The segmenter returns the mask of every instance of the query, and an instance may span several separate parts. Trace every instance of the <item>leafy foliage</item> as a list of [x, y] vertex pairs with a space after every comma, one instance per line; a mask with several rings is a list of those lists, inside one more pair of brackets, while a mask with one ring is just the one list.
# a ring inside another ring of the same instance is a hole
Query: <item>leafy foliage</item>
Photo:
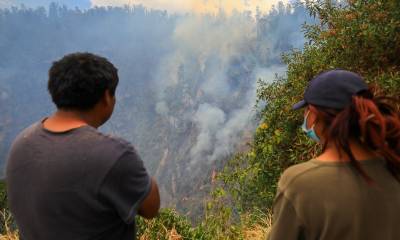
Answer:
[[[262, 221], [268, 218], [267, 210], [271, 207], [276, 189], [276, 184], [282, 171], [291, 165], [308, 160], [317, 154], [320, 150], [300, 132], [299, 126], [303, 120], [302, 113], [291, 111], [291, 106], [302, 98], [303, 91], [309, 80], [318, 73], [327, 69], [342, 68], [360, 73], [370, 83], [379, 86], [379, 91], [396, 96], [400, 96], [400, 61], [398, 57], [400, 53], [400, 2], [396, 0], [354, 0], [335, 2], [318, 0], [305, 2], [312, 15], [320, 19], [317, 24], [304, 26], [304, 33], [308, 41], [302, 50], [295, 50], [282, 56], [288, 67], [287, 75], [278, 78], [272, 83], [260, 81], [258, 92], [258, 103], [266, 102], [267, 106], [260, 112], [261, 123], [255, 133], [253, 142], [249, 151], [237, 155], [230, 160], [219, 177], [221, 186], [215, 188], [212, 198], [206, 204], [205, 220], [193, 228], [188, 219], [169, 209], [163, 210], [158, 218], [150, 221], [138, 219], [138, 232], [142, 240], [155, 239], [253, 239], [246, 234], [247, 229], [254, 229], [262, 222], [262, 229], [267, 229], [270, 223]], [[237, 205], [239, 211], [231, 207]]]
[[212, 239], [210, 235], [201, 227], [193, 228], [192, 227], [187, 219], [183, 217], [178, 214], [173, 210], [165, 209], [160, 213], [159, 217], [153, 220], [145, 220], [141, 218], [137, 218], [138, 231], [138, 235], [141, 236], [141, 239], [148, 239], [167, 240], [174, 236], [179, 239], [178, 236], [181, 239], [199, 239], [201, 240]]
[[[151, 220], [145, 220], [138, 217], [136, 222], [138, 227], [138, 239], [143, 240], [181, 240], [185, 239], [202, 240], [260, 240], [265, 238], [271, 225], [271, 214], [258, 212], [241, 216], [240, 222], [232, 222], [232, 216], [228, 206], [224, 205], [219, 201], [213, 201], [213, 203], [209, 204], [205, 220], [193, 227], [187, 218], [180, 215], [174, 210], [170, 209], [163, 209], [159, 216], [155, 219]], [[215, 200], [219, 199], [218, 196]]]
[[[3, 57], [0, 63], [0, 111], [0, 169], [2, 169], [7, 150], [18, 132], [47, 115], [54, 109], [46, 90], [46, 74], [52, 62], [67, 53], [78, 51], [88, 51], [107, 57], [119, 68], [120, 84], [117, 91], [118, 103], [112, 118], [103, 128], [105, 132], [115, 134], [133, 143], [144, 161], [149, 172], [154, 175], [160, 184], [161, 195], [166, 205], [176, 207], [180, 212], [201, 215], [202, 199], [208, 195], [212, 171], [219, 168], [253, 128], [251, 121], [255, 76], [267, 76], [278, 68], [284, 70], [280, 58], [281, 51], [287, 51], [294, 46], [300, 47], [304, 42], [299, 26], [308, 19], [304, 6], [293, 8], [282, 3], [265, 15], [258, 14], [254, 19], [249, 12], [234, 12], [228, 15], [222, 12], [212, 15], [172, 14], [135, 5], [122, 7], [96, 7], [85, 10], [71, 9], [53, 2], [48, 9], [43, 7], [34, 9], [22, 7], [18, 8], [0, 9], [0, 51]], [[219, 118], [213, 118], [211, 114], [217, 114]]]
[[10, 213], [8, 208], [7, 201], [6, 184], [4, 180], [0, 180], [0, 234], [3, 234], [11, 229], [15, 229], [15, 225], [13, 221], [13, 219]]
[[398, 57], [400, 53], [400, 2], [395, 0], [370, 0], [366, 1], [354, 0], [346, 2], [318, 1], [306, 1], [306, 5], [312, 15], [319, 18], [318, 24], [304, 25], [304, 31], [307, 41], [303, 50], [295, 50], [282, 56], [284, 61], [288, 66], [287, 76], [281, 77], [271, 84], [261, 81], [258, 90], [258, 102], [266, 101], [267, 105], [260, 114], [262, 122], [255, 133], [252, 149], [248, 153], [236, 155], [227, 165], [221, 179], [237, 201], [240, 210], [250, 211], [254, 208], [265, 209], [271, 207], [276, 189], [276, 184], [282, 171], [289, 166], [309, 159], [316, 155], [320, 149], [312, 144], [299, 130], [299, 126], [303, 120], [302, 113], [291, 111], [291, 106], [302, 98], [303, 92], [309, 80], [319, 72], [331, 69], [341, 68], [360, 73], [370, 84], [377, 85], [381, 92], [395, 96], [400, 96], [400, 61]]

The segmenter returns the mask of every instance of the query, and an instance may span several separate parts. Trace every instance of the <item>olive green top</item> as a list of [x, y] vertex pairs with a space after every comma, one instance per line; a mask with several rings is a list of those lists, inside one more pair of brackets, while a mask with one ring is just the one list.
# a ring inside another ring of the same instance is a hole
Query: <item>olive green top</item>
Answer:
[[369, 185], [362, 177], [349, 163], [339, 162], [322, 162], [314, 159], [291, 167], [284, 172], [280, 180], [274, 206], [274, 222], [269, 235], [269, 240], [290, 240], [294, 239], [317, 240], [400, 240], [400, 184], [389, 172], [384, 161], [379, 159], [360, 161], [362, 167], [373, 180], [373, 184]]

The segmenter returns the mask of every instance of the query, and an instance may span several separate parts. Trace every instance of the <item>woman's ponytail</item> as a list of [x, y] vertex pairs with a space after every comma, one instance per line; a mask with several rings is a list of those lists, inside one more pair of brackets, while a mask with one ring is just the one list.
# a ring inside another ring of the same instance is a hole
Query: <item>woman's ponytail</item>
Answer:
[[350, 147], [350, 139], [356, 139], [364, 146], [376, 154], [385, 158], [389, 170], [400, 182], [400, 114], [398, 106], [400, 102], [396, 99], [387, 97], [374, 97], [371, 90], [353, 96], [351, 104], [340, 112], [336, 110], [317, 107], [323, 120], [325, 121], [325, 125], [329, 126], [326, 132], [326, 136], [327, 140], [324, 147], [331, 141], [349, 157], [351, 165], [370, 183], [373, 181], [362, 168], [358, 161], [355, 158]]
[[379, 155], [384, 157], [387, 163], [388, 168], [396, 178], [400, 181], [400, 116], [397, 108], [396, 107], [396, 99], [384, 97], [370, 99], [359, 96], [353, 96], [353, 104], [358, 115], [360, 134], [359, 138], [363, 144], [364, 144], [370, 149]]

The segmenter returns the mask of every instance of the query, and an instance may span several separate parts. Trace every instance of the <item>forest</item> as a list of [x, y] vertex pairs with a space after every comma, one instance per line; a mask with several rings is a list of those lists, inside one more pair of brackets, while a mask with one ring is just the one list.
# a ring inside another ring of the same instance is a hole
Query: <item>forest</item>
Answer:
[[165, 206], [174, 207], [193, 216], [202, 211], [202, 200], [209, 190], [212, 176], [239, 147], [245, 146], [256, 126], [255, 108], [257, 79], [272, 81], [275, 73], [283, 73], [285, 68], [280, 58], [280, 53], [302, 46], [301, 26], [308, 18], [304, 7], [280, 4], [268, 14], [259, 13], [254, 17], [249, 12], [229, 14], [222, 12], [217, 15], [180, 15], [133, 5], [124, 7], [93, 8], [86, 10], [73, 9], [53, 3], [48, 6], [34, 9], [22, 7], [0, 10], [0, 51], [3, 57], [0, 63], [1, 93], [1, 127], [0, 158], [2, 166], [11, 142], [19, 131], [51, 113], [55, 109], [46, 90], [47, 72], [52, 62], [70, 52], [93, 52], [109, 58], [119, 69], [120, 85], [117, 91], [118, 104], [111, 120], [102, 130], [122, 137], [132, 142], [138, 150], [147, 167], [161, 184], [161, 191]]
[[[47, 8], [32, 9], [16, 8], [0, 10], [0, 80], [0, 107], [2, 114], [0, 120], [0, 155], [3, 160], [11, 141], [20, 130], [54, 110], [46, 91], [47, 71], [52, 61], [71, 51], [90, 51], [106, 56], [118, 66], [121, 82], [117, 96], [119, 104], [110, 123], [101, 130], [123, 136], [137, 147], [147, 166], [162, 184], [161, 193], [166, 203], [160, 216], [154, 220], [148, 221], [138, 218], [140, 239], [264, 239], [271, 224], [271, 208], [280, 174], [291, 165], [311, 159], [321, 150], [301, 133], [302, 114], [289, 110], [291, 106], [300, 99], [309, 80], [318, 73], [328, 69], [343, 68], [360, 73], [368, 83], [378, 86], [382, 93], [400, 97], [400, 3], [395, 0], [316, 1], [292, 5], [280, 4], [266, 14], [240, 13], [196, 16], [192, 15], [171, 15], [164, 11], [150, 10], [140, 6], [127, 6], [123, 8], [94, 8], [83, 11], [52, 4]], [[4, 210], [2, 230], [11, 240], [17, 236], [8, 213]]]

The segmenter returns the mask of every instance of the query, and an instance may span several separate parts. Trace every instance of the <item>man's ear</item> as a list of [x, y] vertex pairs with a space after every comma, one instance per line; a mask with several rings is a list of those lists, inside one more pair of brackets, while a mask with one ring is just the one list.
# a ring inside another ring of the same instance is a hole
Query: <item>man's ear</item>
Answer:
[[111, 105], [113, 105], [115, 100], [115, 98], [114, 100], [115, 96], [111, 94], [110, 90], [107, 89], [104, 93], [103, 97], [102, 98], [102, 103], [108, 106]]

